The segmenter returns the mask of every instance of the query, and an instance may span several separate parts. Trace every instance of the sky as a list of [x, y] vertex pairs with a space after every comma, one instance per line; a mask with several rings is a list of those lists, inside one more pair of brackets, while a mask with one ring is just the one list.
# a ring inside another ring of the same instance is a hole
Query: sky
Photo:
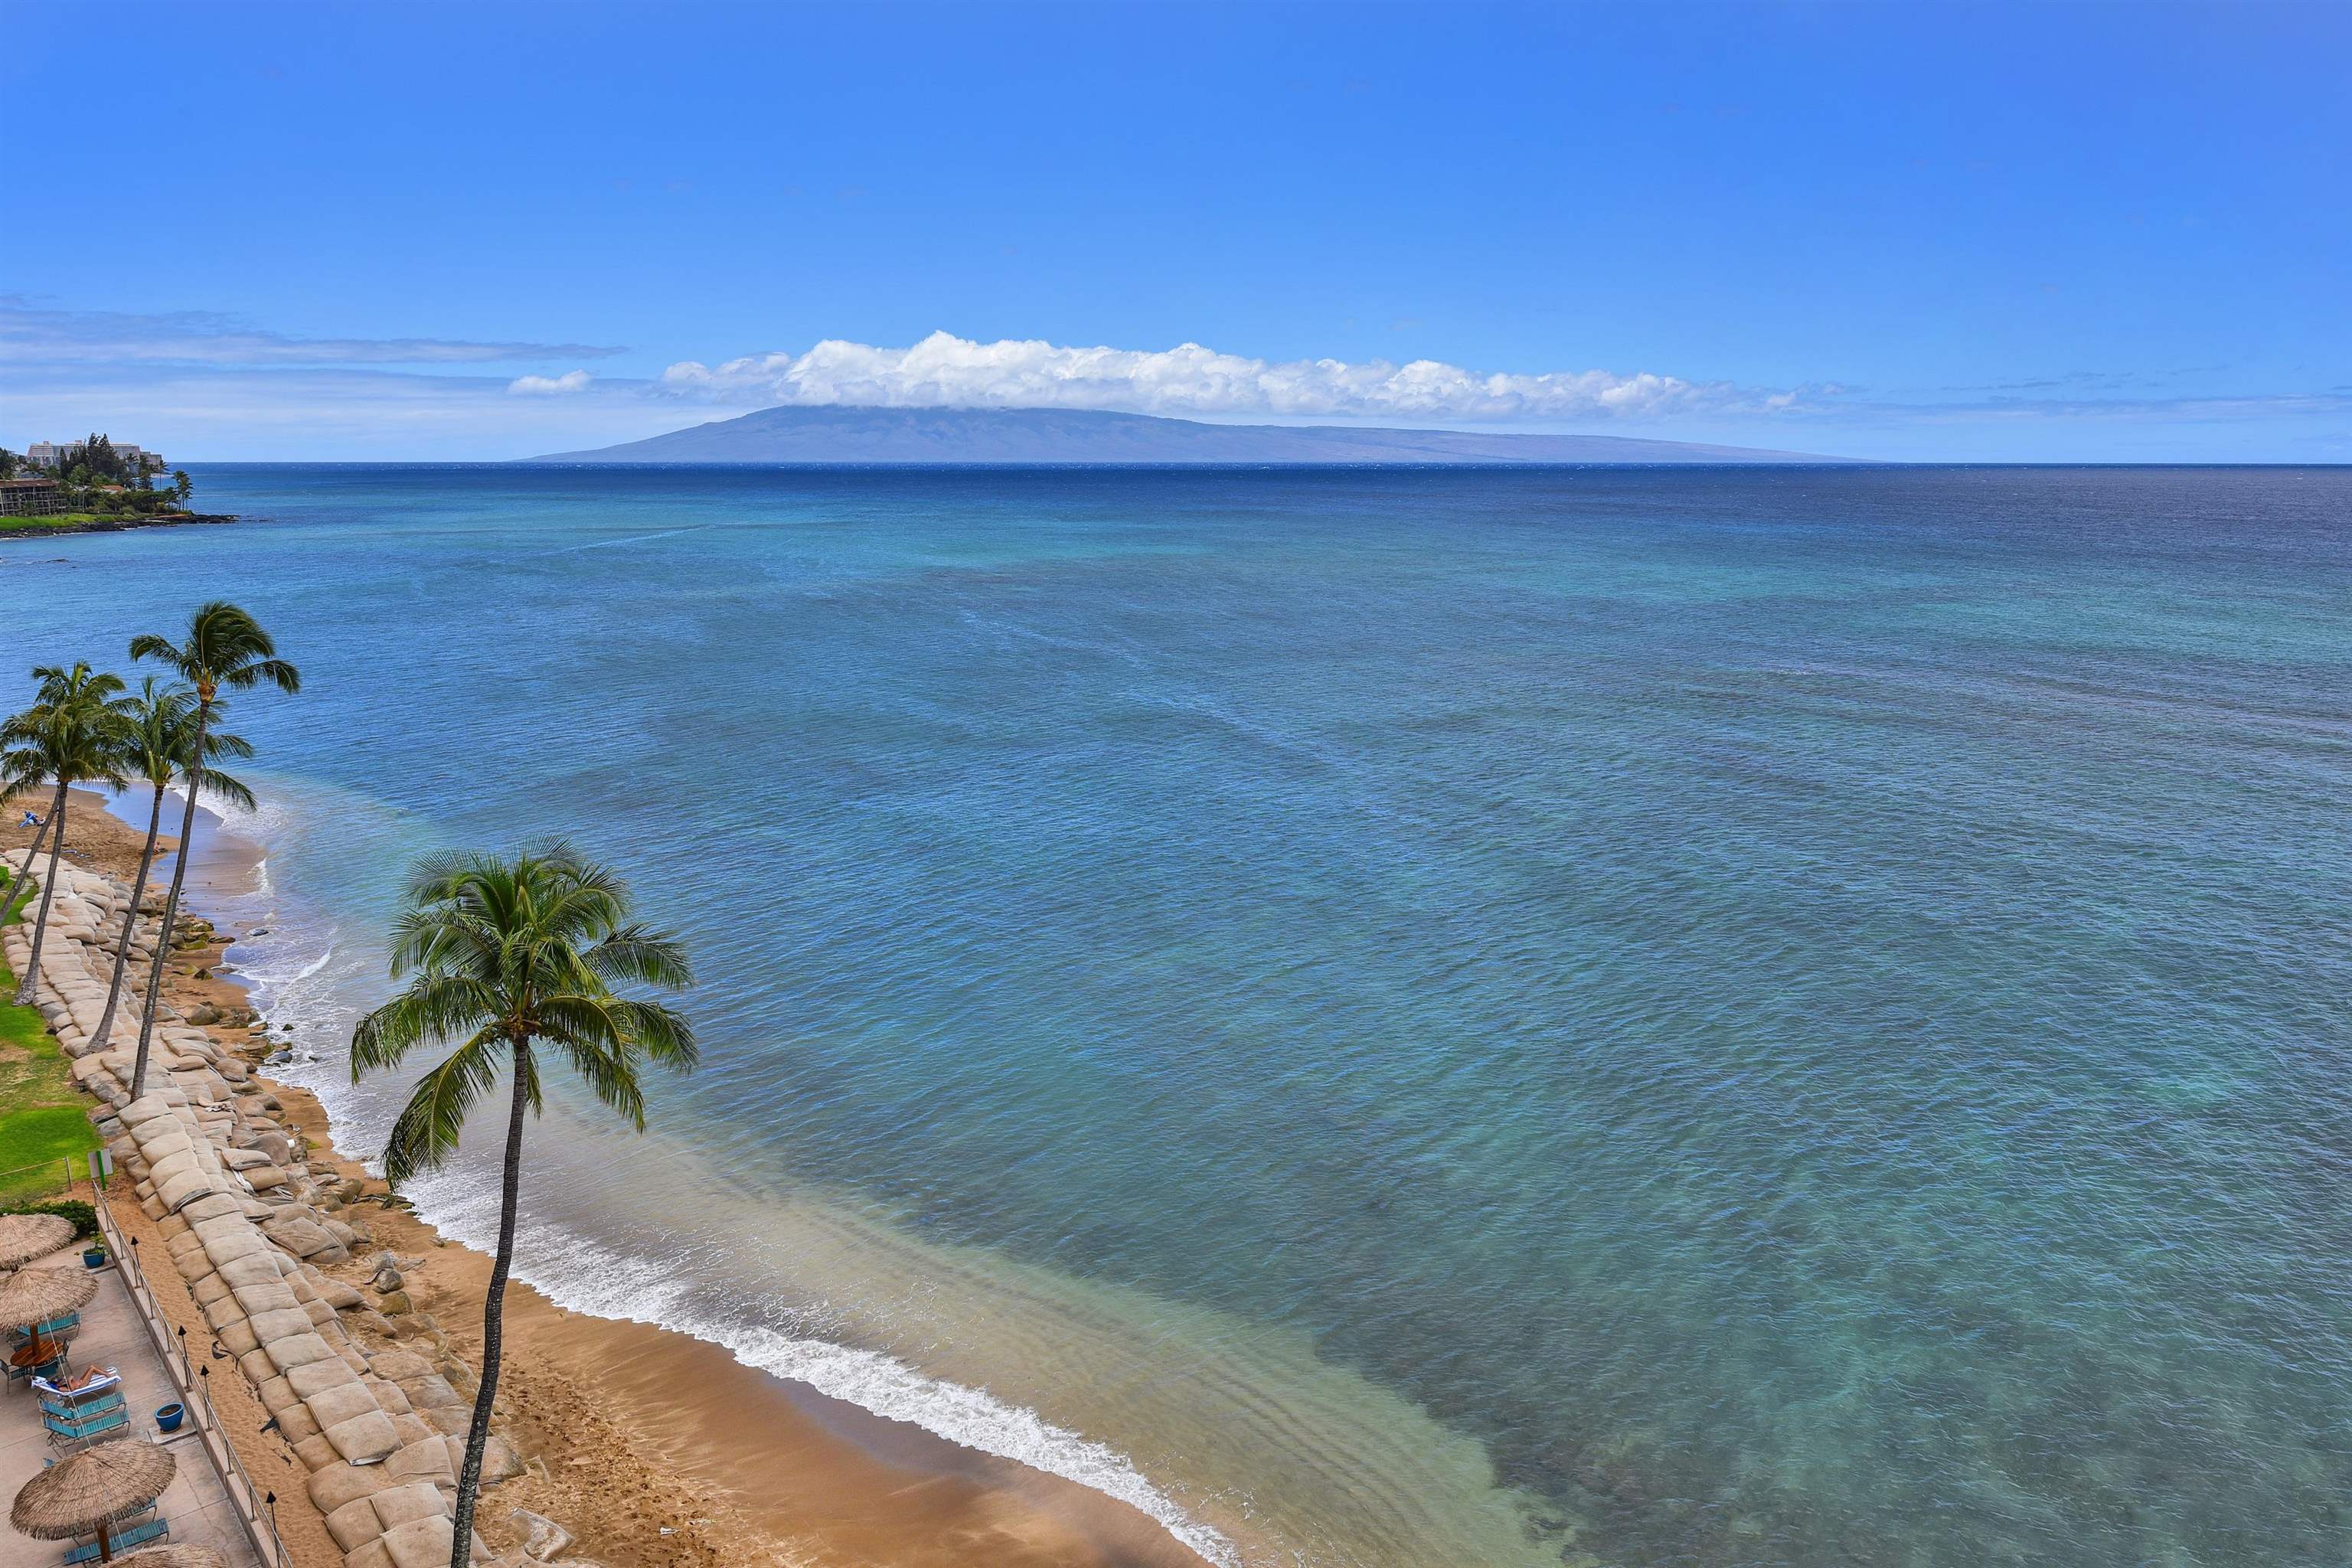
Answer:
[[1222, 420], [1591, 432], [1917, 460], [2352, 462], [2352, 4], [1255, 5], [134, 5], [5, 0], [0, 161], [13, 211], [0, 255], [0, 446], [103, 430], [183, 460], [497, 460], [635, 438], [782, 403], [1100, 407]]

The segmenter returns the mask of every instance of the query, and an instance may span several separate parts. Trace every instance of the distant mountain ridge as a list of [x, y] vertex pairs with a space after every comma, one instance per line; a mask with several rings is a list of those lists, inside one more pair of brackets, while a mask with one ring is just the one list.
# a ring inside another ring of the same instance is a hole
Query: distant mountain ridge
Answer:
[[1234, 426], [1113, 412], [1049, 409], [982, 409], [780, 406], [633, 442], [528, 459], [536, 462], [650, 463], [1312, 464], [1806, 463], [1847, 461], [1800, 453], [1604, 436], [1510, 434], [1331, 426]]

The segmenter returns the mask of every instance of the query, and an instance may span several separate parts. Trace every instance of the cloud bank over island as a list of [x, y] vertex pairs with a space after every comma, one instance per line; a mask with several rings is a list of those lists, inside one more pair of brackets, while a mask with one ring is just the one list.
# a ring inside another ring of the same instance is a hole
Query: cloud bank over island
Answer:
[[1859, 386], [1823, 380], [1773, 387], [1652, 370], [1480, 370], [1433, 359], [1259, 358], [1189, 342], [1160, 349], [1070, 346], [1038, 338], [982, 341], [940, 330], [902, 348], [827, 338], [801, 352], [757, 353], [707, 364], [660, 342], [627, 347], [520, 335], [308, 335], [218, 310], [100, 310], [0, 291], [0, 447], [105, 430], [202, 461], [215, 458], [487, 460], [646, 440], [704, 420], [769, 407], [1065, 411], [1152, 415], [1218, 424], [1327, 425], [1635, 437], [1903, 459], [1933, 454], [1979, 460], [2344, 460], [2352, 454], [2352, 387], [2332, 374], [2303, 386], [2270, 386], [2218, 365], [2148, 374], [2088, 371], [1984, 385]]
[[1794, 406], [1806, 389], [1763, 391], [1647, 372], [1626, 374], [1594, 369], [1535, 374], [1478, 371], [1431, 360], [1349, 362], [1329, 358], [1280, 362], [1222, 353], [1191, 342], [1159, 351], [1058, 345], [1041, 340], [972, 341], [939, 330], [908, 348], [889, 348], [838, 340], [822, 341], [803, 353], [771, 353], [738, 357], [713, 367], [694, 360], [670, 364], [658, 379], [662, 389], [686, 396], [799, 406], [1080, 409], [1181, 416], [1493, 422], [1660, 416], [1689, 413], [1770, 412]]

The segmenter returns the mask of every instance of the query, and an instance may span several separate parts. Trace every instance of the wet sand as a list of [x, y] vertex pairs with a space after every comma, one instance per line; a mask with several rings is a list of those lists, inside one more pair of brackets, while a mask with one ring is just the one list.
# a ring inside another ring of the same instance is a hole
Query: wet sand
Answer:
[[[522, 1507], [559, 1520], [577, 1536], [575, 1552], [614, 1568], [1201, 1568], [1201, 1561], [1139, 1510], [1076, 1484], [950, 1442], [738, 1363], [722, 1348], [666, 1330], [569, 1311], [520, 1283], [509, 1286], [499, 1422], [528, 1462], [527, 1472], [487, 1493], [477, 1523], [494, 1550], [509, 1544], [509, 1510]], [[491, 1260], [409, 1215], [362, 1200], [356, 1207], [380, 1247], [396, 1254], [414, 1305], [478, 1364], [481, 1307]], [[68, 811], [67, 856], [127, 880], [135, 870], [149, 797], [134, 792], [112, 816], [100, 797], [78, 792]], [[251, 890], [261, 851], [205, 816], [184, 898], [188, 914], [217, 919], [217, 898]], [[226, 1009], [247, 1000], [235, 975], [194, 978], [226, 956], [217, 943], [173, 959], [165, 994], [184, 1010], [202, 999]], [[264, 1079], [309, 1142], [373, 1194], [384, 1190], [356, 1163], [334, 1155], [326, 1115], [312, 1094]], [[259, 1037], [222, 1026], [210, 1031], [225, 1045], [258, 1056]], [[13, 866], [30, 833], [0, 824], [0, 847]], [[369, 1262], [358, 1258], [334, 1272], [362, 1283]], [[159, 858], [150, 885], [168, 879], [172, 861]]]

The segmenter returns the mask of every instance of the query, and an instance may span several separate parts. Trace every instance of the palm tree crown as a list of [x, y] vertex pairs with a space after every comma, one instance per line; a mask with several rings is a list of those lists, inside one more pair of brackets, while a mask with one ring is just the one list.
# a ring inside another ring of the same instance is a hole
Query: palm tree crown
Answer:
[[[163, 791], [184, 778], [194, 745], [196, 697], [192, 689], [177, 681], [149, 676], [142, 679], [141, 690], [127, 699], [125, 710], [130, 722], [125, 766], [135, 781]], [[207, 727], [205, 742], [205, 759], [202, 786], [243, 810], [253, 811], [258, 805], [248, 785], [223, 773], [215, 763], [217, 758], [249, 759], [255, 754], [252, 745], [241, 737]], [[226, 716], [226, 704], [215, 701], [211, 717], [215, 722]]]
[[443, 1163], [455, 1150], [465, 1115], [511, 1060], [520, 1095], [534, 1115], [542, 1104], [536, 1042], [551, 1047], [608, 1106], [642, 1131], [645, 1122], [641, 1069], [647, 1059], [681, 1071], [698, 1059], [691, 1026], [666, 1005], [621, 996], [611, 987], [632, 981], [677, 991], [690, 984], [690, 967], [679, 943], [628, 920], [629, 894], [614, 874], [556, 840], [530, 847], [511, 858], [473, 854], [427, 856], [415, 869], [394, 931], [394, 974], [411, 977], [406, 992], [361, 1021], [352, 1048], [353, 1075], [396, 1067], [412, 1048], [427, 1040], [459, 1041], [456, 1052], [424, 1076], [390, 1134], [383, 1156], [388, 1180], [397, 1183]]
[[246, 689], [268, 681], [289, 695], [299, 691], [299, 673], [293, 665], [277, 658], [272, 638], [247, 611], [221, 600], [201, 605], [192, 619], [187, 636], [178, 644], [153, 633], [134, 637], [128, 651], [134, 660], [154, 659], [162, 662], [194, 689], [200, 703], [210, 705], [221, 689]]
[[31, 672], [39, 685], [36, 704], [0, 727], [0, 796], [46, 780], [53, 784], [47, 868], [27, 964], [14, 1000], [22, 1006], [35, 1000], [48, 914], [53, 898], [68, 790], [75, 784], [101, 783], [121, 787], [130, 725], [121, 677], [93, 672], [85, 662], [68, 668], [43, 667]]

